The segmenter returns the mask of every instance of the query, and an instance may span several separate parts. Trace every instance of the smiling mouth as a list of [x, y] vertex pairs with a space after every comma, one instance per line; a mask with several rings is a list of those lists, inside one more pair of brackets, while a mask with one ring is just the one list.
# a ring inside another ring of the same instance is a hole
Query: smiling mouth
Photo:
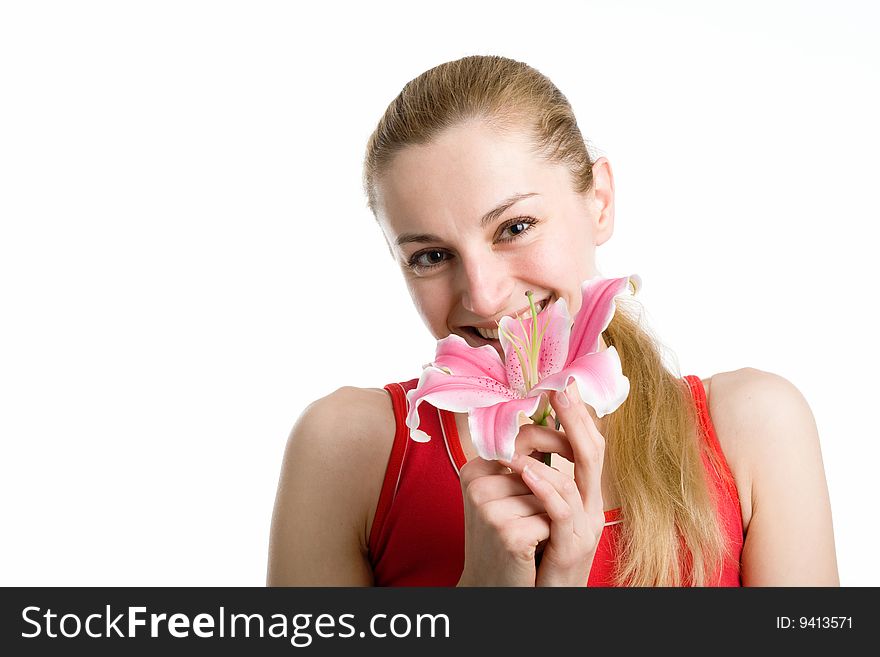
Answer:
[[[478, 342], [478, 347], [486, 344], [496, 346], [500, 346], [499, 332], [498, 328], [492, 329], [479, 328], [472, 326], [468, 326], [464, 329]], [[536, 303], [536, 309], [539, 315], [549, 304], [549, 297]], [[519, 316], [526, 318], [530, 318], [530, 310]]]
[[488, 339], [495, 340], [499, 339], [499, 329], [489, 329], [474, 327], [472, 327], [475, 332], [482, 337]]

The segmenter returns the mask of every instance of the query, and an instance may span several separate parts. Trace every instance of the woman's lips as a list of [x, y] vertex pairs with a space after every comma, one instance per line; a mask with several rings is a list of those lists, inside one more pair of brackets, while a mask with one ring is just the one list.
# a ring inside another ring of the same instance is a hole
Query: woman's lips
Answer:
[[489, 339], [482, 336], [478, 333], [474, 327], [465, 327], [468, 337], [465, 339], [470, 343], [476, 342], [472, 346], [492, 345], [493, 346], [497, 345], [500, 347], [500, 339]]
[[465, 335], [463, 336], [465, 340], [472, 348], [479, 348], [485, 346], [489, 346], [495, 349], [502, 361], [504, 361], [505, 355], [499, 339], [488, 339], [479, 335], [473, 327], [465, 327], [464, 330]]
[[[488, 345], [495, 347], [503, 357], [503, 351], [499, 339], [494, 339], [486, 338], [479, 334], [474, 326], [470, 326], [463, 327], [466, 334], [463, 338], [473, 347], [478, 347]], [[553, 297], [549, 297], [536, 302], [536, 307], [540, 308], [538, 315], [553, 303]]]

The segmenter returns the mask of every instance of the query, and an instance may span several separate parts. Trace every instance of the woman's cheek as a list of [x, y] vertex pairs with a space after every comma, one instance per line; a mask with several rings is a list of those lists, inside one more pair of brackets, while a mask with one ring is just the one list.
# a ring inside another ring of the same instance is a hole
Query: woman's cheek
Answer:
[[445, 302], [446, 298], [443, 292], [439, 290], [433, 291], [426, 288], [411, 290], [412, 297], [417, 310], [424, 323], [436, 339], [441, 339], [449, 334], [447, 323], [448, 316], [451, 311]]
[[550, 249], [541, 249], [534, 251], [527, 256], [519, 260], [516, 266], [516, 270], [522, 278], [543, 284], [545, 287], [564, 284], [565, 279], [560, 277], [571, 273], [563, 253], [554, 252]]

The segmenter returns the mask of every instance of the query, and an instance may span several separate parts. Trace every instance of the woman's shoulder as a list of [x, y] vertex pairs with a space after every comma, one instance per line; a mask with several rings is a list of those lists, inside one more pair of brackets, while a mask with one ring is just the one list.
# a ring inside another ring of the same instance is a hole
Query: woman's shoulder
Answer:
[[308, 437], [308, 449], [323, 454], [322, 461], [338, 470], [337, 474], [350, 474], [360, 479], [369, 465], [374, 462], [384, 467], [390, 453], [396, 430], [395, 418], [390, 395], [385, 389], [344, 386], [308, 405], [297, 421], [293, 434], [301, 433]]
[[382, 389], [364, 389], [346, 386], [312, 402], [302, 411], [289, 435], [285, 448], [272, 519], [267, 580], [270, 585], [339, 585], [354, 586], [372, 584], [372, 573], [369, 565], [367, 532], [379, 497], [385, 467], [394, 439], [395, 425], [390, 396]]
[[347, 498], [346, 505], [355, 515], [364, 549], [366, 544], [396, 432], [396, 423], [390, 395], [386, 389], [343, 386], [308, 405], [297, 422], [302, 427], [293, 431], [310, 437], [306, 449], [314, 453], [312, 457], [322, 465], [322, 476], [331, 478], [332, 486]]
[[736, 482], [741, 504], [744, 530], [751, 522], [757, 490], [766, 479], [775, 476], [777, 467], [786, 467], [786, 459], [793, 452], [804, 448], [811, 440], [816, 442], [814, 418], [801, 392], [787, 379], [777, 374], [750, 367], [717, 373], [703, 380], [709, 413], [719, 443]]
[[703, 379], [711, 418], [723, 447], [730, 447], [732, 451], [749, 451], [761, 445], [767, 429], [775, 429], [790, 423], [801, 422], [808, 417], [812, 421], [812, 414], [804, 397], [795, 385], [783, 376], [751, 367], [746, 367], [736, 370], [714, 374], [708, 379]]
[[322, 448], [334, 450], [337, 454], [355, 451], [362, 457], [370, 452], [383, 437], [393, 440], [395, 423], [393, 409], [389, 393], [382, 388], [363, 388], [351, 386], [343, 386], [311, 403], [305, 408], [297, 421], [297, 425], [305, 425], [323, 434], [321, 444]]

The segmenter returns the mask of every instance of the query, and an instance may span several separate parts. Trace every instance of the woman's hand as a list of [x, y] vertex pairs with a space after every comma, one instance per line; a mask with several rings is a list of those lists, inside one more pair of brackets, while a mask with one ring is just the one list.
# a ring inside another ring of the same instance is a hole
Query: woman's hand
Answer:
[[[516, 453], [509, 467], [517, 473], [543, 507], [549, 520], [549, 540], [545, 546], [535, 579], [535, 586], [585, 586], [604, 526], [604, 507], [601, 489], [601, 476], [604, 462], [605, 440], [597, 429], [588, 409], [580, 399], [574, 383], [566, 393], [551, 393], [550, 402], [564, 431], [545, 426], [524, 425], [517, 436]], [[533, 450], [547, 453], [556, 452], [574, 463], [574, 479], [530, 456]]]
[[465, 521], [465, 563], [458, 586], [536, 586], [536, 546], [551, 537], [551, 525], [544, 507], [519, 475], [497, 461], [477, 457], [465, 464], [460, 471]]
[[[510, 463], [475, 458], [463, 466], [460, 473], [465, 515], [465, 564], [458, 586], [585, 586], [604, 524], [601, 476], [604, 459], [604, 441], [573, 384], [566, 397], [553, 392], [551, 402], [564, 431], [532, 424], [522, 425], [517, 436], [514, 460]], [[530, 456], [554, 452], [574, 463], [574, 479]], [[535, 565], [536, 548], [545, 543], [540, 568]]]
[[464, 500], [464, 567], [458, 586], [535, 586], [535, 550], [539, 543], [550, 537], [550, 522], [540, 502], [519, 475], [497, 461], [488, 461], [478, 457], [467, 462], [461, 470], [461, 487]]

